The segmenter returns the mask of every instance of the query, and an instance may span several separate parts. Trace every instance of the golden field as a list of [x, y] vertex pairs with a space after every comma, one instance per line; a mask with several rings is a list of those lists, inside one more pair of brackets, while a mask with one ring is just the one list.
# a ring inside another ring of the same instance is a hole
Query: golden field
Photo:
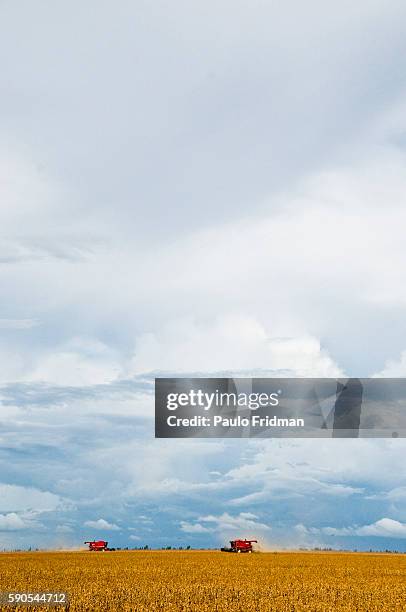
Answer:
[[[87, 552], [64, 552], [0, 553], [0, 591], [39, 591], [62, 590], [70, 594], [70, 611], [126, 611], [149, 612], [162, 611], [223, 612], [244, 611], [248, 612], [347, 611], [395, 611], [406, 610], [406, 555], [362, 553], [322, 553], [288, 552], [248, 554], [231, 554], [213, 551], [147, 551]], [[59, 608], [31, 607], [0, 607], [1, 610], [42, 610]]]

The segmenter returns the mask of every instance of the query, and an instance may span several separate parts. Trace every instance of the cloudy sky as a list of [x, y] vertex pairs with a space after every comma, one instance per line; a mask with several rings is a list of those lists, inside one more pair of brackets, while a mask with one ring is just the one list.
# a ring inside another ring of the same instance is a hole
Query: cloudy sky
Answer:
[[247, 441], [154, 440], [153, 434], [153, 373], [265, 372], [303, 376], [406, 376], [406, 249], [403, 230], [406, 224], [406, 79], [402, 60], [406, 52], [406, 5], [397, 0], [329, 3], [289, 1], [146, 2], [0, 1], [0, 359], [0, 547], [75, 546], [92, 537], [104, 537], [117, 546], [164, 545], [218, 546], [232, 535], [257, 536], [268, 546], [319, 546], [406, 549], [406, 474], [403, 469], [406, 447], [404, 440]]

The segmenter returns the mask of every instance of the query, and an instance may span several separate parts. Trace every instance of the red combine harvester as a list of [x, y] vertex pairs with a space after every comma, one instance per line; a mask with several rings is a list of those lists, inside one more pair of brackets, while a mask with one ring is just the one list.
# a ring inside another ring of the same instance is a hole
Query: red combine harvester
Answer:
[[89, 551], [97, 551], [95, 552], [114, 550], [108, 548], [108, 542], [106, 541], [101, 540], [97, 541], [87, 541], [83, 543], [90, 545], [89, 546]]
[[238, 540], [230, 541], [230, 547], [224, 547], [220, 550], [226, 552], [241, 553], [252, 553], [253, 551], [252, 543], [257, 543], [257, 540], [236, 539]]

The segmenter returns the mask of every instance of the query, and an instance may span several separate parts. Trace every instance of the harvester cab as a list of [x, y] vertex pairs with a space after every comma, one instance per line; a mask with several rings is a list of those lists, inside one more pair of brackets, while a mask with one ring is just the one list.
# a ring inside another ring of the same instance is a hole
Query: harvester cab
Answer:
[[220, 550], [226, 552], [245, 553], [252, 553], [253, 549], [252, 544], [257, 542], [257, 540], [247, 540], [238, 539], [236, 540], [230, 541], [230, 547], [224, 547]]

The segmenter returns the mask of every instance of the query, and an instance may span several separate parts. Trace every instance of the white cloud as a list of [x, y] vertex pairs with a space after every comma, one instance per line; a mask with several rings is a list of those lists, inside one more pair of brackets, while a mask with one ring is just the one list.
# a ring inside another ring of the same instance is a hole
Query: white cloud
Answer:
[[372, 536], [402, 538], [406, 538], [406, 524], [389, 518], [383, 518], [372, 524], [363, 526], [356, 529], [356, 534], [363, 536]]
[[373, 500], [377, 499], [393, 501], [393, 502], [406, 500], [406, 486], [401, 486], [388, 490], [390, 491], [382, 491], [378, 493], [372, 494], [367, 497], [367, 499], [371, 499]]
[[202, 533], [209, 533], [214, 531], [214, 529], [207, 527], [204, 526], [199, 523], [191, 523], [187, 521], [181, 521], [180, 523], [180, 527], [181, 531], [188, 533], [193, 533], [197, 534]]
[[131, 540], [136, 541], [138, 541], [142, 539], [139, 536], [132, 534], [129, 536]]
[[0, 318], [0, 329], [13, 329], [17, 330], [30, 329], [39, 325], [39, 321], [32, 319], [10, 319]]
[[119, 528], [116, 524], [112, 523], [109, 522], [102, 518], [97, 519], [99, 520], [89, 520], [84, 523], [84, 526], [93, 529], [103, 531], [115, 531], [119, 530]]
[[258, 478], [258, 483], [263, 482], [263, 489], [256, 492], [231, 499], [230, 504], [234, 506], [247, 506], [265, 503], [271, 499], [298, 498], [311, 494], [316, 495], [327, 495], [333, 497], [347, 498], [355, 494], [359, 494], [363, 492], [363, 488], [354, 487], [340, 483], [324, 482], [322, 478], [317, 479], [304, 475], [300, 476], [299, 473], [295, 476], [282, 475], [274, 479], [269, 475], [269, 478]]
[[42, 491], [35, 488], [17, 485], [5, 484], [0, 484], [0, 511], [22, 511], [33, 510], [37, 512], [42, 512], [54, 510], [62, 503], [62, 499], [58, 496], [47, 491]]
[[6, 514], [0, 514], [0, 531], [10, 531], [27, 529], [32, 527], [32, 522], [25, 520], [18, 513], [13, 512]]
[[373, 375], [376, 377], [393, 377], [393, 378], [406, 376], [406, 350], [401, 353], [399, 360], [391, 359], [387, 360], [382, 371], [381, 371]]
[[274, 499], [293, 498], [306, 499], [310, 493], [315, 495], [330, 496], [338, 500], [363, 495], [370, 487], [380, 490], [406, 483], [406, 478], [393, 469], [393, 465], [402, 465], [404, 450], [403, 441], [383, 440], [376, 440], [372, 443], [367, 440], [357, 440], [318, 440], [316, 445], [313, 440], [285, 440], [281, 442], [271, 440], [251, 441], [250, 445], [251, 453], [249, 458], [227, 472], [224, 478], [230, 491], [237, 484], [247, 490], [245, 495], [234, 499], [234, 504], [249, 504], [269, 502]]
[[[108, 382], [128, 373], [151, 370], [199, 371], [268, 369], [306, 376], [336, 376], [347, 370], [344, 357], [350, 357], [349, 339], [359, 332], [360, 324], [366, 335], [376, 318], [386, 318], [388, 309], [397, 309], [406, 301], [400, 272], [406, 265], [401, 228], [406, 222], [401, 196], [406, 185], [401, 170], [405, 162], [403, 153], [391, 150], [327, 171], [317, 172], [281, 196], [272, 195], [260, 215], [226, 222], [210, 230], [198, 230], [172, 243], [163, 242], [159, 249], [138, 248], [129, 243], [106, 244], [90, 263], [84, 263], [68, 276], [69, 294], [60, 280], [60, 264], [41, 270], [40, 279], [45, 295], [50, 287], [57, 287], [57, 292], [48, 296], [61, 316], [62, 341], [28, 353], [30, 360], [18, 377], [74, 385]], [[64, 315], [64, 304], [69, 297], [77, 304], [79, 322], [92, 320], [95, 333], [115, 324], [111, 316], [114, 306], [114, 295], [123, 295], [124, 310], [122, 322], [128, 330], [126, 336], [136, 347], [131, 361], [128, 345], [113, 341], [88, 340], [85, 332], [79, 345], [72, 329], [78, 325]], [[360, 355], [366, 369], [371, 359], [383, 360], [384, 351]], [[127, 291], [130, 272], [137, 278], [137, 292]], [[104, 348], [90, 352], [85, 343], [100, 342]], [[375, 245], [365, 258], [359, 254], [371, 244]], [[175, 314], [179, 303], [185, 304], [180, 319]], [[107, 296], [104, 288], [107, 276], [110, 288]], [[37, 303], [34, 310], [41, 311], [45, 304]], [[353, 314], [344, 320], [345, 311]], [[48, 326], [41, 314], [41, 324]], [[206, 253], [203, 262], [199, 254]]]
[[41, 218], [52, 212], [52, 208], [59, 199], [57, 195], [58, 190], [54, 181], [50, 180], [46, 173], [40, 171], [35, 162], [26, 155], [25, 156], [12, 150], [0, 151], [0, 183], [1, 187], [0, 196], [0, 220], [2, 228], [7, 228], [9, 236], [14, 234], [21, 235], [21, 227], [30, 228], [29, 232], [34, 227], [40, 227]]
[[41, 360], [31, 372], [27, 373], [26, 379], [32, 381], [45, 381], [52, 384], [81, 387], [88, 385], [105, 384], [117, 378], [120, 372], [121, 368], [114, 351], [101, 342], [86, 338], [73, 338], [63, 346], [51, 353], [43, 354]]
[[388, 518], [383, 518], [371, 524], [360, 526], [341, 527], [339, 528], [334, 527], [308, 528], [300, 524], [295, 527], [302, 533], [315, 534], [321, 534], [329, 536], [367, 536], [393, 538], [406, 538], [406, 523], [402, 523], [396, 520]]
[[341, 376], [343, 372], [333, 361], [326, 350], [322, 349], [318, 340], [311, 336], [287, 337], [274, 337], [254, 318], [247, 316], [228, 315], [214, 319], [212, 324], [199, 324], [191, 319], [178, 320], [171, 323], [158, 334], [144, 334], [136, 341], [136, 352], [133, 362], [133, 367], [136, 372], [156, 370], [179, 371], [248, 371], [256, 369], [282, 371], [285, 375], [310, 376]]
[[55, 530], [57, 533], [66, 534], [74, 533], [74, 531], [72, 527], [68, 525], [57, 525], [57, 526]]
[[[16, 115], [13, 89], [1, 101], [6, 105], [8, 153], [0, 153], [0, 227], [8, 241], [0, 278], [5, 295], [14, 296], [9, 309], [16, 316], [38, 318], [44, 328], [42, 348], [27, 342], [17, 350], [27, 356], [29, 373], [37, 379], [73, 384], [113, 380], [128, 357], [136, 337], [134, 369], [184, 369], [190, 356], [200, 370], [221, 369], [264, 367], [264, 361], [294, 371], [324, 375], [346, 368], [342, 353], [349, 358], [354, 352], [349, 339], [358, 335], [360, 321], [369, 338], [377, 318], [404, 304], [403, 196], [405, 187], [403, 147], [392, 139], [404, 133], [403, 82], [385, 78], [404, 37], [398, 2], [386, 9], [368, 5], [354, 11], [338, 9], [328, 14], [320, 2], [293, 27], [286, 8], [264, 5], [257, 15], [239, 7], [230, 25], [228, 3], [220, 3], [212, 19], [202, 20], [178, 2], [172, 9], [185, 26], [177, 43], [159, 30], [168, 9], [161, 4], [158, 13], [126, 4], [116, 34], [132, 54], [135, 39], [127, 24], [146, 22], [155, 25], [137, 33], [150, 52], [132, 81], [116, 52], [107, 58], [124, 100], [132, 100], [137, 91], [137, 113], [120, 103], [121, 96], [105, 97], [105, 58], [98, 56], [92, 70], [95, 86], [80, 100], [78, 112], [66, 122], [77, 77], [84, 68], [82, 48], [103, 41], [112, 9], [108, 3], [90, 42], [85, 11], [79, 19], [77, 56], [56, 75], [49, 50], [54, 34], [38, 13], [32, 15], [42, 33], [33, 59], [55, 83], [55, 105], [63, 117], [56, 132], [47, 114], [27, 101], [41, 98], [42, 84], [32, 79], [33, 71], [15, 56], [3, 78], [12, 80], [25, 103]], [[92, 333], [119, 351], [120, 356], [88, 357], [67, 346], [73, 337]], [[173, 343], [167, 328], [177, 328], [177, 312], [197, 314], [189, 334]], [[0, 45], [8, 46], [16, 16], [10, 7], [5, 12]], [[107, 109], [116, 108], [121, 129], [107, 130], [102, 147], [98, 125], [109, 125]], [[57, 21], [59, 42], [69, 38], [69, 14]], [[144, 71], [157, 76], [142, 95], [137, 84]], [[359, 25], [365, 20], [379, 36], [369, 34], [359, 43]], [[80, 154], [58, 144], [81, 141]], [[367, 367], [373, 356], [362, 353], [355, 360]], [[83, 161], [93, 159], [92, 170], [82, 175]], [[347, 76], [337, 96], [337, 74]], [[272, 95], [275, 73], [278, 77], [278, 96]], [[106, 106], [93, 104], [102, 91]], [[301, 91], [300, 109], [291, 91]], [[195, 340], [202, 346], [202, 354], [191, 349]], [[166, 60], [169, 45], [172, 59], [169, 74]], [[120, 161], [106, 151], [122, 150]], [[342, 32], [345, 27], [346, 53], [342, 54]], [[195, 41], [194, 53], [189, 54], [189, 36]], [[380, 96], [364, 96], [369, 87]], [[204, 342], [205, 331], [216, 346]], [[291, 338], [289, 342], [275, 343], [276, 338]], [[161, 179], [154, 181], [144, 166]], [[90, 258], [77, 256], [87, 248]], [[238, 27], [248, 19], [252, 28]], [[132, 181], [134, 164], [140, 170]], [[141, 9], [142, 20], [132, 18]], [[10, 261], [18, 262], [10, 274]], [[75, 254], [69, 261], [69, 246]], [[323, 55], [323, 63], [313, 61]]]
[[244, 537], [248, 534], [252, 535], [256, 532], [270, 531], [271, 527], [258, 521], [258, 516], [248, 512], [242, 512], [235, 516], [230, 515], [227, 511], [220, 515], [208, 515], [199, 517], [196, 522], [192, 523], [187, 521], [181, 521], [180, 526], [181, 530], [190, 533], [208, 533], [213, 532], [225, 533], [238, 531], [240, 536]]

